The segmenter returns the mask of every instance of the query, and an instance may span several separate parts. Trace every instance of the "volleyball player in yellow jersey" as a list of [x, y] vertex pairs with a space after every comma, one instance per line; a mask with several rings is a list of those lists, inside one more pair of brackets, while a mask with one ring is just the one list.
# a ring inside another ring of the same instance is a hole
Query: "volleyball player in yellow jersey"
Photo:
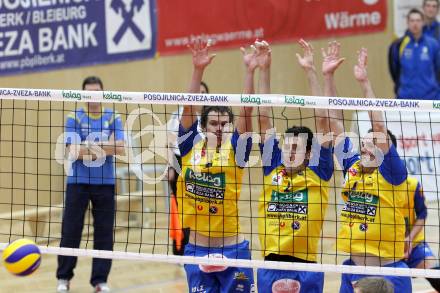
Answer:
[[[405, 243], [411, 245], [407, 251], [406, 262], [409, 268], [431, 269], [440, 269], [438, 266], [437, 261], [428, 243], [425, 242], [425, 230], [424, 232], [425, 221], [427, 217], [427, 209], [423, 192], [422, 187], [417, 179], [409, 176], [406, 181], [402, 185], [403, 190], [407, 191], [408, 197], [408, 205], [404, 212], [407, 225], [407, 235]], [[440, 291], [440, 280], [436, 278], [427, 278], [431, 285], [435, 290]], [[396, 145], [396, 141], [392, 136], [393, 144]]]
[[[316, 262], [319, 242], [328, 201], [329, 181], [333, 173], [333, 150], [331, 137], [320, 145], [317, 141], [312, 145], [315, 136], [310, 129], [304, 126], [293, 126], [285, 132], [282, 150], [275, 135], [270, 116], [270, 108], [261, 107], [259, 115], [260, 130], [264, 142], [261, 146], [263, 163], [264, 183], [259, 203], [259, 232], [262, 249], [265, 260], [276, 261], [311, 263]], [[258, 269], [258, 292], [323, 292], [324, 274], [316, 272]], [[313, 47], [302, 39], [300, 43], [304, 52], [303, 56], [297, 55], [298, 61], [306, 73], [313, 95], [322, 95], [313, 60]], [[315, 113], [316, 133], [327, 135], [330, 131], [328, 111], [323, 109], [316, 109]], [[260, 88], [263, 93], [270, 93], [270, 58], [264, 67], [260, 68]], [[335, 70], [343, 60], [337, 58], [328, 59], [323, 64], [323, 70]], [[332, 56], [338, 57], [338, 50], [334, 50]], [[339, 127], [339, 132], [343, 131], [342, 120]]]
[[[404, 261], [405, 224], [403, 208], [407, 199], [406, 194], [397, 190], [399, 186], [407, 180], [407, 170], [396, 149], [389, 138], [383, 113], [379, 111], [370, 111], [369, 115], [373, 130], [361, 139], [361, 152], [347, 157], [343, 161], [345, 180], [342, 195], [345, 204], [341, 212], [340, 220], [341, 224], [337, 241], [337, 251], [350, 253], [350, 259], [344, 261], [344, 265], [380, 266], [404, 268], [408, 267]], [[358, 54], [358, 63], [355, 67], [354, 72], [355, 77], [360, 84], [366, 98], [375, 98], [367, 73], [367, 51], [363, 47]], [[410, 277], [383, 276], [393, 283], [396, 292], [403, 293], [412, 292]], [[341, 283], [340, 292], [353, 292], [352, 283], [366, 276], [363, 275], [351, 274], [343, 274]], [[353, 144], [347, 138], [344, 152], [353, 153]]]
[[[179, 132], [179, 147], [182, 158], [182, 169], [177, 184], [177, 199], [180, 212], [183, 216], [183, 226], [191, 228], [189, 242], [185, 247], [184, 256], [210, 256], [215, 257], [251, 259], [249, 244], [240, 233], [238, 213], [238, 202], [242, 183], [243, 169], [248, 160], [251, 147], [251, 139], [239, 135], [252, 131], [251, 117], [252, 107], [241, 107], [239, 116], [235, 124], [235, 129], [232, 128], [233, 114], [229, 107], [211, 105], [202, 107], [200, 118], [200, 125], [204, 135], [198, 133], [197, 106], [184, 105]], [[185, 265], [190, 292], [251, 292], [253, 285], [253, 270], [245, 268], [210, 266]], [[214, 56], [209, 54], [209, 45], [197, 41], [192, 47], [194, 69], [190, 88], [190, 92], [198, 92], [204, 70], [210, 63]], [[254, 90], [254, 72], [257, 67], [259, 46], [263, 44], [258, 43], [258, 48], [247, 54], [242, 48], [246, 72], [244, 93], [252, 94]]]

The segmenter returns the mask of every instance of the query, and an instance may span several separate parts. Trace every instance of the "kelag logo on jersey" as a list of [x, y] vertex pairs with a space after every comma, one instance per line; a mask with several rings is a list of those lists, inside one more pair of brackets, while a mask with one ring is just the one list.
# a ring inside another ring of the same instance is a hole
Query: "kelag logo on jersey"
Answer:
[[[273, 190], [271, 197], [271, 201], [268, 203], [267, 212], [290, 213], [303, 215], [307, 215], [308, 211], [308, 189], [298, 191], [294, 192], [290, 192], [284, 193]], [[289, 218], [288, 216], [284, 218]]]
[[[225, 194], [225, 173], [212, 174], [204, 172], [198, 173], [188, 168], [185, 173], [185, 185], [186, 191], [196, 196], [197, 196], [196, 200], [201, 202], [217, 204], [221, 204], [224, 198]], [[211, 209], [210, 210], [211, 213], [217, 213], [217, 210]]]
[[364, 203], [373, 205], [377, 205], [379, 200], [379, 198], [378, 196], [363, 192], [353, 191], [352, 189], [352, 191], [345, 193], [348, 195], [349, 201], [353, 202]]
[[361, 192], [352, 190], [344, 193], [348, 198], [348, 200], [342, 209], [341, 216], [353, 219], [356, 219], [366, 221], [373, 223], [375, 222], [375, 217], [377, 212], [377, 208], [379, 201], [379, 197], [375, 195], [364, 192]]
[[282, 202], [303, 203], [307, 203], [308, 201], [308, 191], [307, 189], [299, 191], [286, 193], [282, 193], [277, 191], [272, 191], [271, 201], [276, 202]]
[[204, 173], [206, 172], [197, 173], [190, 169], [187, 169], [185, 176], [185, 180], [187, 181], [191, 181], [201, 185], [210, 186], [218, 188], [225, 188], [225, 174], [223, 173], [216, 174]]

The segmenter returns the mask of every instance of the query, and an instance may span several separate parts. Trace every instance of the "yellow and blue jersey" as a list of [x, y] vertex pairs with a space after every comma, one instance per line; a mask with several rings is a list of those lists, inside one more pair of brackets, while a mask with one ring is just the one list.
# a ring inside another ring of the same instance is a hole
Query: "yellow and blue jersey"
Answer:
[[198, 131], [198, 123], [197, 121], [188, 129], [184, 129], [180, 124], [179, 131], [179, 148], [182, 158], [181, 171], [177, 183], [177, 198], [179, 210], [182, 220], [182, 226], [209, 237], [223, 237], [234, 236], [239, 233], [238, 202], [240, 195], [244, 167], [249, 158], [252, 142], [250, 138], [242, 139], [236, 129], [229, 140], [223, 143], [218, 149], [212, 150], [207, 148], [207, 142]]
[[[407, 195], [398, 187], [407, 179], [407, 171], [394, 146], [390, 146], [388, 153], [384, 155], [383, 162], [373, 173], [363, 175], [360, 163], [359, 153], [343, 161], [345, 181], [342, 193], [342, 197], [345, 203], [340, 215], [341, 226], [339, 232], [337, 242], [337, 250], [352, 254], [369, 254], [384, 258], [402, 259], [404, 255], [405, 223], [403, 208], [407, 203]], [[351, 142], [347, 138], [346, 149], [352, 149]]]
[[[407, 192], [407, 205], [404, 209], [404, 216], [406, 221], [407, 227], [407, 233], [409, 233], [413, 227], [414, 224], [417, 219], [427, 219], [427, 208], [423, 192], [421, 185], [416, 178], [408, 177], [406, 181], [401, 184], [401, 189]], [[416, 236], [413, 241], [413, 247], [414, 247], [425, 240], [424, 228]]]
[[[87, 139], [95, 141], [104, 141], [108, 140], [110, 136], [114, 135], [115, 141], [124, 140], [124, 135], [121, 116], [111, 109], [103, 109], [102, 115], [92, 115], [87, 113], [83, 107], [72, 112], [68, 115], [65, 127], [66, 137], [65, 141], [66, 145], [73, 144], [79, 144]], [[87, 166], [83, 160], [77, 160], [73, 162], [71, 172], [67, 177], [67, 184], [98, 184], [96, 185], [106, 184], [115, 185], [115, 175], [113, 163], [113, 156], [107, 156], [104, 163], [100, 166]]]
[[322, 227], [328, 203], [329, 181], [333, 174], [333, 149], [321, 147], [319, 155], [319, 161], [317, 166], [309, 166], [297, 174], [288, 175], [282, 163], [282, 152], [279, 147], [279, 141], [273, 137], [260, 146], [263, 158], [264, 186], [259, 202], [259, 235], [264, 257], [270, 254], [287, 255], [310, 261], [316, 261]]

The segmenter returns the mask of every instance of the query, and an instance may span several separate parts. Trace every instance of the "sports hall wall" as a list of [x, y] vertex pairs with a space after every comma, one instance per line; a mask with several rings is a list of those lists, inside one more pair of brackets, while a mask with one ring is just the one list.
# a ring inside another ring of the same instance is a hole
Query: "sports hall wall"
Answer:
[[[64, 185], [64, 168], [53, 160], [57, 138], [62, 133], [65, 117], [74, 107], [74, 103], [61, 103], [10, 101], [1, 101], [0, 126], [0, 192], [1, 196], [0, 213], [11, 211], [10, 201], [14, 203], [12, 210], [22, 210], [24, 201], [29, 209], [34, 205], [52, 205], [62, 202]], [[191, 56], [187, 54], [178, 56], [162, 57], [140, 61], [87, 67], [3, 77], [0, 78], [0, 87], [70, 89], [79, 89], [84, 78], [90, 75], [96, 75], [102, 78], [106, 90], [129, 91], [186, 92], [191, 75]], [[387, 66], [387, 48], [393, 37], [392, 28], [392, 9], [388, 9], [388, 24], [385, 32], [338, 38], [342, 46], [342, 56], [347, 58], [335, 77], [339, 96], [361, 96], [361, 91], [353, 76], [353, 67], [356, 61], [356, 51], [363, 46], [368, 47], [369, 57], [369, 75], [378, 97], [393, 97], [393, 92]], [[304, 73], [297, 63], [295, 53], [300, 52], [299, 46], [293, 42], [272, 45], [272, 93], [281, 93], [310, 95]], [[209, 85], [211, 93], [241, 93], [244, 73], [240, 49], [215, 51], [215, 46], [213, 50], [217, 56], [207, 70], [203, 79]], [[317, 67], [320, 68], [321, 57], [320, 48], [325, 47], [330, 39], [312, 40], [315, 51]], [[297, 123], [298, 111], [289, 108], [286, 112], [290, 124]], [[135, 106], [118, 105], [116, 108], [123, 114], [128, 114]], [[281, 132], [286, 128], [286, 121], [278, 120], [277, 125]], [[311, 117], [312, 111], [302, 111], [301, 115]], [[142, 138], [142, 145], [147, 145], [150, 137]], [[164, 124], [169, 117], [158, 115]], [[313, 120], [309, 119], [305, 123], [314, 128]], [[275, 109], [275, 115], [279, 116], [282, 109]], [[152, 119], [146, 119], [141, 123], [145, 125]], [[167, 107], [167, 112], [171, 113], [173, 109]], [[258, 172], [256, 168], [250, 172]]]

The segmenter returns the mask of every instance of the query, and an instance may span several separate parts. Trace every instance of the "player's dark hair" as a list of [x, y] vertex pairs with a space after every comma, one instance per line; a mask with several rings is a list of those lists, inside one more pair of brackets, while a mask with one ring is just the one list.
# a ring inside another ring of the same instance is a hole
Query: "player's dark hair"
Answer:
[[201, 123], [202, 128], [206, 128], [208, 115], [211, 112], [216, 112], [220, 114], [228, 114], [229, 118], [229, 122], [232, 123], [234, 119], [234, 115], [231, 108], [226, 106], [203, 106], [201, 112], [200, 125]]
[[[397, 148], [397, 139], [395, 135], [388, 129], [387, 128], [387, 133], [394, 147]], [[369, 133], [373, 132], [373, 129], [369, 129], [368, 132]]]
[[294, 126], [289, 128], [284, 132], [287, 134], [292, 134], [296, 137], [300, 134], [304, 133], [307, 134], [307, 139], [306, 152], [312, 151], [311, 150], [313, 142], [313, 137], [314, 137], [313, 133], [310, 128], [303, 126]]
[[201, 81], [201, 84], [199, 84], [203, 87], [204, 87], [206, 93], [209, 93], [209, 88], [205, 82]]
[[82, 85], [82, 89], [85, 90], [86, 85], [93, 84], [99, 84], [102, 90], [103, 89], [104, 89], [102, 80], [99, 77], [95, 76], [90, 76], [86, 78], [85, 78]]
[[421, 17], [423, 21], [425, 17], [423, 13], [423, 12], [416, 8], [414, 8], [410, 10], [407, 15], [407, 20], [409, 20], [409, 17], [413, 14], [419, 14]]

